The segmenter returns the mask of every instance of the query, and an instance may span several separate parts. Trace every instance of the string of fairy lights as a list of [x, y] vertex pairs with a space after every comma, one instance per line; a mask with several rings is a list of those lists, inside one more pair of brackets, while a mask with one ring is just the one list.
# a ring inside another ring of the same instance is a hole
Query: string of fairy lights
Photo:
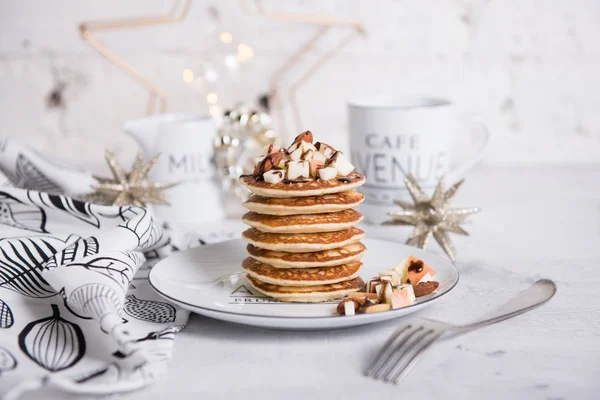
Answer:
[[234, 73], [243, 65], [248, 63], [254, 58], [254, 49], [249, 45], [242, 42], [236, 44], [233, 34], [226, 31], [218, 33], [218, 39], [223, 51], [218, 51], [219, 57], [218, 62], [204, 62], [199, 69], [187, 68], [182, 71], [182, 78], [185, 83], [196, 89], [207, 91], [206, 97], [209, 113], [214, 117], [218, 117], [222, 115], [223, 110], [219, 103], [219, 95], [217, 94], [216, 85], [223, 73]]

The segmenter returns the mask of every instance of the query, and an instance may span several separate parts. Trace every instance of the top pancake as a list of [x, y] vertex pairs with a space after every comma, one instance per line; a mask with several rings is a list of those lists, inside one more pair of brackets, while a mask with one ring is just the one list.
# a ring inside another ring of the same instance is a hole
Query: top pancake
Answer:
[[330, 213], [355, 208], [364, 200], [364, 194], [353, 191], [341, 192], [343, 193], [329, 194], [318, 196], [313, 196], [286, 198], [262, 197], [257, 195], [253, 195], [242, 205], [249, 210], [261, 214], [276, 215], [292, 215], [309, 214]]
[[274, 184], [268, 183], [261, 180], [257, 180], [253, 175], [244, 175], [239, 178], [241, 183], [252, 192], [260, 196], [271, 197], [278, 197], [282, 198], [289, 197], [317, 196], [327, 194], [344, 192], [353, 190], [365, 183], [365, 177], [356, 171], [345, 177], [327, 180], [312, 180], [304, 182], [291, 182], [287, 183], [284, 181]]

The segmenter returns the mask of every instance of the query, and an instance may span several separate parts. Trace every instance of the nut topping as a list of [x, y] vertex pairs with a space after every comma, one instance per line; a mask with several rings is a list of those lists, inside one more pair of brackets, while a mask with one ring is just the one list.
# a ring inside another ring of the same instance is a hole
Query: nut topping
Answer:
[[278, 165], [281, 161], [284, 155], [283, 153], [279, 152], [275, 153], [271, 153], [266, 156], [259, 164], [257, 164], [254, 170], [254, 176], [262, 176], [266, 172], [272, 169]]
[[313, 141], [313, 136], [311, 132], [310, 131], [306, 131], [302, 133], [295, 138], [293, 144], [298, 143], [302, 141], [309, 142], [307, 143], [312, 143]]
[[429, 281], [427, 282], [422, 282], [413, 287], [414, 291], [415, 297], [419, 297], [427, 295], [431, 293], [439, 287], [439, 282], [435, 281]]

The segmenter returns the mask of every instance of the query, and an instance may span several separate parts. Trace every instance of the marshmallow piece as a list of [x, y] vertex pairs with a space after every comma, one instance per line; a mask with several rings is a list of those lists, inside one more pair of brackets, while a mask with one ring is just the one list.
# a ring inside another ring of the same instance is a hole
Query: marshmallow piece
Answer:
[[315, 146], [311, 143], [310, 142], [302, 141], [300, 144], [299, 148], [300, 148], [305, 152], [309, 151], [316, 152], [317, 150]]
[[344, 154], [338, 151], [333, 157], [333, 161], [330, 164], [330, 166], [336, 168], [338, 171], [338, 176], [348, 176], [355, 168]]
[[326, 158], [328, 158], [335, 153], [336, 150], [326, 144], [321, 142], [317, 142], [316, 145], [316, 147], [320, 153], [321, 152]]
[[265, 182], [269, 183], [274, 184], [281, 182], [284, 178], [285, 172], [282, 170], [269, 170], [263, 174], [263, 178]]
[[327, 161], [327, 157], [322, 153], [318, 151], [316, 151], [312, 156], [314, 161], [315, 160], [322, 162], [323, 164]]
[[301, 148], [297, 148], [297, 149], [291, 152], [290, 155], [291, 160], [295, 161], [299, 161], [301, 158], [302, 154], [302, 150]]
[[397, 272], [400, 277], [400, 283], [404, 284], [408, 282], [408, 267], [410, 263], [410, 257], [408, 257], [399, 262], [393, 269]]
[[290, 153], [290, 154], [294, 151], [300, 147], [301, 142], [297, 142], [292, 144], [287, 148], [288, 153]]
[[335, 179], [338, 173], [337, 169], [332, 167], [325, 167], [327, 168], [322, 168], [318, 170], [318, 174], [320, 179], [323, 180]]
[[432, 273], [428, 272], [419, 280], [418, 284], [419, 283], [432, 281], [433, 279]]
[[313, 158], [314, 151], [312, 150], [306, 150], [305, 152], [304, 150], [301, 156], [301, 159], [304, 160], [311, 161]]
[[314, 178], [316, 177], [319, 169], [323, 167], [323, 163], [320, 161], [313, 159], [309, 161], [310, 165], [310, 176]]
[[354, 303], [353, 301], [349, 301], [345, 303], [344, 304], [344, 315], [348, 316], [355, 315], [355, 310]]
[[402, 285], [398, 287], [394, 291], [391, 296], [391, 303], [392, 309], [395, 309], [409, 306], [415, 303], [416, 299], [412, 285]]
[[307, 178], [310, 176], [309, 163], [308, 161], [290, 161], [287, 165], [287, 179], [294, 180], [300, 178]]

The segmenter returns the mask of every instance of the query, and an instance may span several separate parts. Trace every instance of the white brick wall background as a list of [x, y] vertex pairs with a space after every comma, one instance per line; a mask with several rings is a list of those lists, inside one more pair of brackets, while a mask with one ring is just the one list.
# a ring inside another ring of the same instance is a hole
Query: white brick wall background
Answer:
[[[580, 163], [600, 161], [600, 0], [545, 1], [541, 0], [425, 0], [355, 0], [351, 1], [275, 0], [263, 2], [266, 9], [308, 14], [334, 15], [362, 21], [368, 35], [351, 43], [299, 92], [303, 125], [328, 142], [347, 144], [346, 100], [367, 93], [430, 94], [451, 98], [462, 111], [482, 115], [492, 127], [492, 139], [486, 160], [489, 164]], [[40, 150], [53, 152], [60, 158], [94, 169], [101, 168], [103, 149], [110, 146], [127, 158], [133, 154], [136, 145], [121, 132], [124, 120], [143, 116], [147, 102], [146, 91], [93, 51], [78, 35], [78, 22], [85, 20], [158, 14], [170, 9], [171, 2], [158, 0], [107, 0], [79, 1], [3, 0], [0, 4], [0, 134], [16, 137]], [[236, 77], [221, 78], [216, 90], [224, 107], [241, 100], [250, 102], [267, 89], [270, 76], [316, 29], [307, 25], [269, 21], [257, 16], [245, 16], [237, 0], [207, 1], [195, 0], [187, 20], [180, 24], [99, 34], [100, 38], [163, 88], [169, 96], [169, 111], [207, 111], [206, 88], [193, 88], [182, 81], [182, 72], [186, 67], [198, 72], [204, 62], [222, 60], [229, 50], [218, 42], [218, 33], [226, 30], [254, 49], [254, 60], [240, 69]], [[63, 107], [48, 107], [47, 96], [62, 81], [66, 82]], [[346, 33], [339, 30], [313, 52], [309, 59], [331, 48], [326, 46]], [[295, 77], [308, 68], [306, 63], [296, 68]], [[293, 82], [294, 73], [285, 82]]]

